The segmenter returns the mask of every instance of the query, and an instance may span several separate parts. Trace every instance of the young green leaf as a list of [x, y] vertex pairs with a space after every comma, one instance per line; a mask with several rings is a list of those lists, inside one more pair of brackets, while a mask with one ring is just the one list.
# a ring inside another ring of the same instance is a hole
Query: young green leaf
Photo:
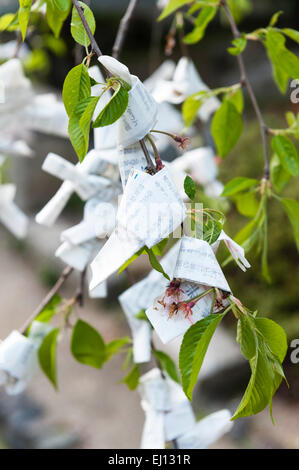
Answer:
[[23, 40], [24, 41], [25, 40], [28, 24], [30, 17], [31, 10], [32, 4], [32, 0], [19, 0], [18, 20]]
[[168, 238], [166, 238], [164, 239], [156, 245], [152, 247], [152, 249], [153, 253], [157, 256], [162, 256], [165, 248], [168, 242]]
[[291, 177], [290, 173], [283, 168], [277, 155], [275, 154], [274, 154], [271, 160], [270, 170], [271, 176], [271, 182], [273, 186], [277, 192], [281, 192], [284, 187]]
[[46, 20], [49, 26], [53, 32], [55, 37], [58, 38], [60, 34], [63, 25], [65, 21], [69, 14], [71, 7], [71, 1], [68, 2], [68, 8], [65, 10], [60, 8], [57, 3], [54, 2], [57, 0], [47, 0]]
[[257, 179], [248, 178], [244, 177], [236, 177], [227, 183], [224, 188], [222, 194], [222, 196], [231, 196], [239, 193], [252, 187], [257, 185], [259, 183]]
[[85, 99], [90, 97], [91, 93], [91, 86], [90, 79], [87, 68], [82, 64], [81, 64], [71, 69], [65, 79], [63, 87], [63, 100], [66, 111], [69, 117], [73, 114], [76, 108], [78, 103]]
[[294, 41], [298, 43], [299, 43], [299, 31], [292, 29], [288, 28], [284, 28], [283, 30], [282, 28], [282, 32]]
[[189, 96], [184, 102], [183, 105], [182, 110], [184, 121], [184, 123], [186, 127], [190, 127], [193, 123], [197, 115], [198, 111], [210, 93], [209, 91], [201, 91]]
[[294, 236], [296, 243], [298, 251], [299, 251], [299, 202], [295, 200], [291, 199], [283, 198], [281, 201], [288, 216], [288, 217], [293, 229]]
[[159, 17], [158, 20], [159, 21], [163, 20], [165, 18], [176, 11], [178, 9], [181, 7], [190, 3], [190, 0], [170, 0], [168, 4], [163, 11]]
[[121, 382], [127, 385], [130, 390], [134, 390], [138, 387], [140, 375], [140, 372], [139, 367], [136, 363], [126, 377], [124, 377], [124, 378]]
[[239, 213], [245, 216], [246, 217], [254, 217], [256, 214], [258, 210], [259, 206], [259, 204], [253, 191], [248, 191], [248, 192], [240, 194], [237, 195], [232, 198], [235, 202]]
[[207, 224], [206, 222], [203, 226], [203, 240], [210, 244], [210, 245], [214, 243], [218, 238], [223, 228], [223, 224], [220, 222], [216, 220], [208, 219]]
[[238, 111], [233, 103], [229, 100], [224, 100], [219, 108], [216, 112], [213, 118], [212, 123], [211, 129], [212, 133], [219, 155], [223, 158], [227, 156], [228, 154], [236, 144], [240, 137], [242, 132], [243, 124], [241, 115]]
[[179, 379], [176, 365], [170, 356], [162, 351], [154, 350], [153, 349], [153, 353], [159, 362], [163, 370], [165, 370], [171, 379], [178, 383], [180, 383]]
[[11, 26], [12, 22], [16, 19], [16, 14], [12, 13], [7, 13], [0, 17], [0, 32], [7, 30]]
[[187, 397], [191, 400], [192, 398], [192, 392], [195, 385], [206, 353], [211, 339], [218, 325], [224, 316], [224, 314], [212, 314], [197, 322], [188, 329], [183, 338], [179, 356], [179, 365], [181, 373], [183, 389]]
[[236, 56], [240, 54], [245, 50], [247, 43], [246, 35], [244, 34], [242, 34], [242, 36], [233, 40], [232, 42], [233, 46], [228, 48], [228, 52], [232, 55]]
[[148, 255], [150, 263], [153, 268], [154, 269], [162, 274], [166, 279], [170, 281], [170, 280], [169, 276], [165, 272], [161, 264], [160, 264], [152, 250], [145, 246], [144, 249]]
[[61, 295], [56, 294], [55, 295], [50, 301], [42, 310], [37, 316], [34, 321], [45, 322], [45, 323], [49, 322], [56, 313], [57, 308], [60, 304], [62, 301]]
[[193, 44], [198, 42], [204, 37], [205, 31], [208, 25], [212, 20], [217, 12], [217, 8], [213, 6], [209, 6], [202, 8], [195, 22], [195, 26], [192, 32], [191, 32], [184, 37], [184, 42], [187, 44]]
[[[77, 10], [74, 5], [72, 12], [71, 27], [71, 33], [75, 41], [81, 45], [85, 47], [90, 46], [90, 40], [86, 32], [83, 24]], [[87, 22], [93, 35], [95, 33], [96, 25], [95, 19], [92, 10], [83, 2], [78, 2], [81, 8], [83, 9], [85, 18]]]
[[57, 8], [64, 12], [68, 11], [69, 10], [71, 1], [69, 0], [53, 0]]
[[187, 175], [185, 178], [184, 183], [184, 190], [187, 196], [192, 200], [194, 199], [196, 192], [196, 187], [195, 183], [191, 177]]
[[291, 140], [285, 136], [280, 135], [276, 135], [272, 140], [272, 147], [274, 151], [278, 157], [283, 168], [287, 171], [293, 176], [299, 176], [299, 156], [295, 146]]
[[275, 26], [279, 18], [283, 12], [282, 10], [279, 11], [273, 14], [270, 20], [269, 25], [271, 27]]
[[227, 93], [224, 98], [230, 100], [231, 103], [234, 104], [234, 105], [239, 113], [242, 114], [244, 107], [244, 100], [243, 95], [242, 88], [238, 88], [238, 89], [230, 93]]
[[103, 109], [95, 120], [93, 124], [94, 128], [102, 127], [110, 125], [117, 121], [120, 118], [127, 108], [129, 100], [129, 94], [127, 90], [117, 81], [116, 89], [113, 95], [109, 101]]
[[57, 385], [56, 362], [56, 357], [57, 339], [60, 329], [56, 328], [49, 333], [44, 339], [38, 351], [38, 355], [40, 367], [56, 389], [57, 389]]
[[89, 366], [100, 369], [103, 365], [107, 358], [106, 353], [106, 347], [104, 342], [100, 334], [90, 325], [84, 321], [79, 319], [75, 325], [73, 329], [71, 343], [71, 350], [72, 354], [77, 361], [83, 364], [89, 365]]
[[109, 361], [115, 354], [119, 353], [119, 352], [121, 348], [131, 342], [129, 337], [122, 337], [124, 338], [119, 338], [110, 342], [107, 344], [106, 345], [106, 355], [105, 362]]

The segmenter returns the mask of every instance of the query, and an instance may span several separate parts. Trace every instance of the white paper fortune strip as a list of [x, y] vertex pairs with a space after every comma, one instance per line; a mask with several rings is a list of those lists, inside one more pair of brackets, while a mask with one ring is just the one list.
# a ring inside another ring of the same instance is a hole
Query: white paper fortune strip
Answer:
[[8, 120], [8, 113], [23, 111], [24, 107], [25, 106], [30, 103], [33, 94], [30, 81], [24, 75], [21, 61], [18, 59], [11, 59], [0, 66], [0, 81], [4, 87], [4, 92], [5, 102], [0, 104], [0, 116], [2, 114], [4, 126], [5, 124], [5, 119]]
[[176, 266], [173, 275], [174, 278], [182, 279], [207, 286], [215, 287], [228, 292], [231, 292], [230, 288], [214, 254], [213, 250], [209, 244], [202, 240], [189, 237], [183, 237], [180, 242], [181, 244]]
[[245, 257], [245, 253], [244, 248], [239, 245], [233, 240], [222, 230], [217, 240], [212, 246], [214, 252], [216, 253], [219, 247], [221, 241], [223, 241], [229, 250], [232, 256], [239, 267], [245, 272], [246, 270], [247, 269], [251, 267], [249, 263]]
[[67, 242], [62, 243], [55, 252], [55, 256], [58, 257], [67, 264], [71, 266], [75, 269], [81, 272], [86, 268], [90, 260], [96, 251], [100, 249], [103, 243], [102, 241], [98, 241], [94, 239], [89, 241], [85, 242], [80, 245], [73, 245]]
[[[110, 186], [110, 182], [104, 178], [97, 179], [96, 182], [93, 178], [93, 184], [91, 188], [88, 187], [88, 176], [98, 177], [97, 173], [102, 171], [107, 165], [97, 153], [91, 151], [86, 156], [82, 163], [78, 163], [75, 167], [67, 161], [67, 165], [70, 170], [69, 177], [75, 174], [75, 178], [82, 182], [81, 176], [83, 179], [84, 187], [87, 192], [83, 195], [89, 194], [93, 195], [100, 192], [103, 196], [103, 200], [109, 200], [113, 198], [116, 191], [114, 187]], [[73, 181], [66, 180], [62, 185], [55, 195], [52, 198], [36, 216], [36, 222], [51, 227], [64, 208], [72, 194], [79, 189], [78, 188]], [[61, 157], [50, 153], [46, 159], [47, 160], [50, 155], [50, 158], [45, 167], [51, 166], [52, 156], [54, 155], [54, 167], [50, 168], [51, 174], [55, 167], [57, 171], [57, 157], [59, 157], [58, 162], [58, 167], [61, 160], [64, 161]], [[80, 191], [83, 191], [82, 186]]]
[[29, 221], [26, 215], [14, 204], [13, 200], [15, 196], [16, 190], [15, 185], [11, 184], [6, 184], [4, 185], [0, 185], [0, 220], [7, 228], [12, 233], [18, 238], [22, 239], [27, 235], [28, 229]]
[[218, 168], [215, 161], [213, 149], [209, 147], [200, 147], [193, 150], [189, 151], [185, 153], [180, 157], [177, 158], [170, 164], [174, 171], [180, 171], [187, 172], [195, 181], [204, 186], [213, 181], [214, 181], [217, 176], [218, 172]]
[[34, 154], [33, 153], [32, 149], [28, 146], [26, 142], [22, 140], [12, 141], [5, 138], [1, 135], [0, 144], [0, 153], [1, 153], [7, 156], [18, 157], [30, 157]]
[[109, 56], [99, 56], [99, 61], [114, 75], [121, 78], [131, 86], [129, 93], [129, 103], [127, 109], [118, 121], [118, 143], [124, 147], [127, 147], [137, 142], [145, 137], [154, 126], [157, 120], [157, 115], [158, 109], [157, 104], [146, 88], [136, 76], [131, 75], [127, 67], [121, 63]]
[[110, 235], [115, 226], [117, 208], [110, 203], [102, 202], [101, 198], [95, 197], [87, 201], [84, 208], [84, 217], [82, 222], [62, 232], [61, 239], [74, 245], [78, 245], [96, 237], [102, 239]]
[[231, 413], [227, 410], [221, 410], [210, 415], [195, 424], [195, 426], [188, 432], [182, 436], [177, 439], [178, 447], [181, 449], [206, 449], [223, 435], [228, 432], [229, 432], [232, 427], [233, 423], [230, 421], [231, 417]]
[[175, 230], [183, 221], [185, 217], [185, 207], [173, 183], [168, 174], [167, 169], [164, 168], [156, 174], [152, 176], [140, 171], [132, 171], [127, 182], [117, 215], [117, 227], [91, 265], [93, 275], [90, 287], [91, 290], [106, 279], [146, 244], [150, 249]]
[[24, 109], [24, 122], [26, 127], [31, 130], [42, 132], [48, 134], [55, 135], [67, 138], [68, 136], [68, 117], [62, 102], [59, 102], [54, 94], [50, 93], [36, 96], [31, 104]]
[[132, 168], [138, 170], [145, 171], [148, 165], [144, 154], [139, 142], [127, 147], [123, 147], [119, 146], [118, 150], [119, 154], [119, 169], [123, 188], [126, 186], [128, 178], [132, 169]]
[[175, 405], [171, 411], [165, 414], [164, 420], [165, 430], [165, 437], [166, 441], [170, 441], [178, 438], [178, 436], [182, 435], [190, 430], [194, 426], [196, 422], [194, 414], [191, 406], [187, 399], [184, 401]]
[[20, 393], [24, 390], [28, 382], [31, 378], [36, 370], [38, 365], [35, 343], [15, 330], [0, 344], [0, 385], [4, 385], [7, 393], [12, 395]]

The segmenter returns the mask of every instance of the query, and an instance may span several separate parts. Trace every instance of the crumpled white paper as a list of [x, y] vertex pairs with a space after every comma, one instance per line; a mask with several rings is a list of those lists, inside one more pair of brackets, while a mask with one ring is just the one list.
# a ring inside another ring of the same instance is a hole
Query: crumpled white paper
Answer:
[[[150, 361], [151, 357], [151, 328], [148, 322], [137, 318], [136, 315], [142, 310], [146, 310], [153, 302], [155, 298], [164, 292], [168, 284], [167, 279], [159, 272], [152, 270], [147, 277], [133, 285], [119, 296], [119, 301], [127, 319], [132, 332], [133, 340], [133, 355], [135, 363], [142, 363]], [[165, 273], [173, 271], [178, 251], [179, 244], [175, 244], [169, 251], [160, 261]]]
[[39, 322], [33, 322], [29, 334], [28, 338], [24, 336], [16, 330], [12, 331], [6, 339], [0, 343], [0, 385], [4, 386], [7, 393], [11, 395], [15, 395], [21, 393], [38, 370], [38, 364], [37, 351], [43, 339], [52, 329], [51, 325]]
[[116, 228], [100, 252], [91, 264], [92, 274], [91, 290], [106, 279], [118, 269], [145, 245], [151, 248], [169, 235], [182, 223], [185, 217], [185, 207], [173, 183], [168, 174], [167, 169], [165, 168], [152, 176], [141, 171], [133, 170], [130, 175], [118, 210]]
[[103, 245], [103, 241], [101, 240], [92, 239], [79, 245], [74, 245], [68, 242], [63, 242], [58, 248], [55, 253], [55, 256], [58, 257], [68, 265], [81, 272], [85, 270], [88, 264], [94, 255]]
[[26, 237], [28, 230], [29, 221], [27, 217], [17, 206], [13, 201], [16, 193], [16, 186], [12, 184], [5, 184], [0, 186], [0, 220], [12, 234], [18, 238], [22, 239]]
[[126, 66], [110, 56], [101, 56], [98, 60], [114, 75], [122, 79], [131, 86], [129, 93], [129, 103], [127, 109], [117, 122], [118, 134], [118, 144], [124, 147], [127, 147], [137, 142], [145, 137], [154, 126], [157, 120], [158, 107], [156, 102], [139, 79], [139, 78], [131, 74]]
[[221, 241], [223, 241], [227, 247], [235, 261], [242, 271], [247, 271], [245, 270], [251, 267], [245, 256], [245, 252], [243, 247], [242, 247], [233, 240], [222, 230], [217, 240], [213, 243], [212, 247], [214, 252], [216, 253], [219, 247]]

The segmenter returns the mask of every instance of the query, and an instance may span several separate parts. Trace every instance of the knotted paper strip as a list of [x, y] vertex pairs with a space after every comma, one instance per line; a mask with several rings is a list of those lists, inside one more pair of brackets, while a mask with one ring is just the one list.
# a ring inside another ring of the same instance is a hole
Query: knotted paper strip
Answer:
[[26, 237], [28, 230], [29, 221], [26, 215], [14, 204], [13, 200], [15, 196], [16, 190], [16, 186], [12, 184], [7, 184], [3, 185], [0, 185], [0, 220], [13, 235], [18, 238], [22, 239]]
[[148, 165], [145, 156], [141, 147], [139, 143], [136, 143], [128, 147], [123, 147], [119, 146], [118, 150], [119, 154], [119, 169], [123, 188], [126, 186], [128, 178], [131, 172], [132, 168], [138, 170], [145, 171]]
[[92, 240], [85, 242], [80, 245], [73, 245], [67, 242], [62, 243], [55, 252], [55, 256], [58, 257], [68, 265], [81, 272], [86, 268], [91, 259], [95, 252], [101, 248], [103, 244], [103, 242], [99, 240], [92, 239]]
[[145, 245], [151, 248], [175, 230], [183, 221], [185, 217], [185, 207], [166, 169], [162, 170], [152, 176], [137, 170], [131, 172], [120, 204], [117, 216], [117, 227], [91, 265], [93, 275], [90, 287], [91, 290], [117, 270]]

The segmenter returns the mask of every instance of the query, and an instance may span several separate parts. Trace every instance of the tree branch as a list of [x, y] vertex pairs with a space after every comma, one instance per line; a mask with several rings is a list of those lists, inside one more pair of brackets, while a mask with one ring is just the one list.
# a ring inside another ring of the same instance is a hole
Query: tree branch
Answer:
[[128, 7], [125, 13], [125, 14], [121, 20], [113, 48], [113, 57], [117, 59], [119, 58], [125, 39], [126, 34], [128, 30], [129, 24], [133, 14], [138, 2], [138, 0], [130, 0]]
[[[249, 81], [246, 70], [242, 54], [238, 54], [237, 58], [240, 71], [240, 81], [242, 86], [246, 86], [252, 104], [259, 123], [261, 134], [264, 153], [265, 166], [264, 167], [264, 178], [269, 181], [270, 178], [270, 172], [269, 155], [267, 145], [267, 136], [268, 128], [264, 121], [262, 114], [252, 87]], [[224, 9], [226, 13], [230, 26], [232, 32], [235, 39], [240, 38], [241, 34], [236, 24], [226, 0], [220, 0], [220, 4]]]
[[67, 266], [62, 272], [59, 278], [55, 284], [33, 313], [26, 321], [25, 323], [20, 330], [21, 333], [24, 334], [29, 326], [36, 317], [46, 306], [52, 299], [69, 277], [73, 271], [75, 269], [71, 268], [73, 267]]
[[84, 11], [82, 7], [79, 4], [78, 0], [72, 0], [73, 5], [74, 5], [78, 12], [80, 18], [90, 41], [92, 49], [96, 54], [98, 57], [102, 55], [102, 53], [92, 33], [84, 15]]

